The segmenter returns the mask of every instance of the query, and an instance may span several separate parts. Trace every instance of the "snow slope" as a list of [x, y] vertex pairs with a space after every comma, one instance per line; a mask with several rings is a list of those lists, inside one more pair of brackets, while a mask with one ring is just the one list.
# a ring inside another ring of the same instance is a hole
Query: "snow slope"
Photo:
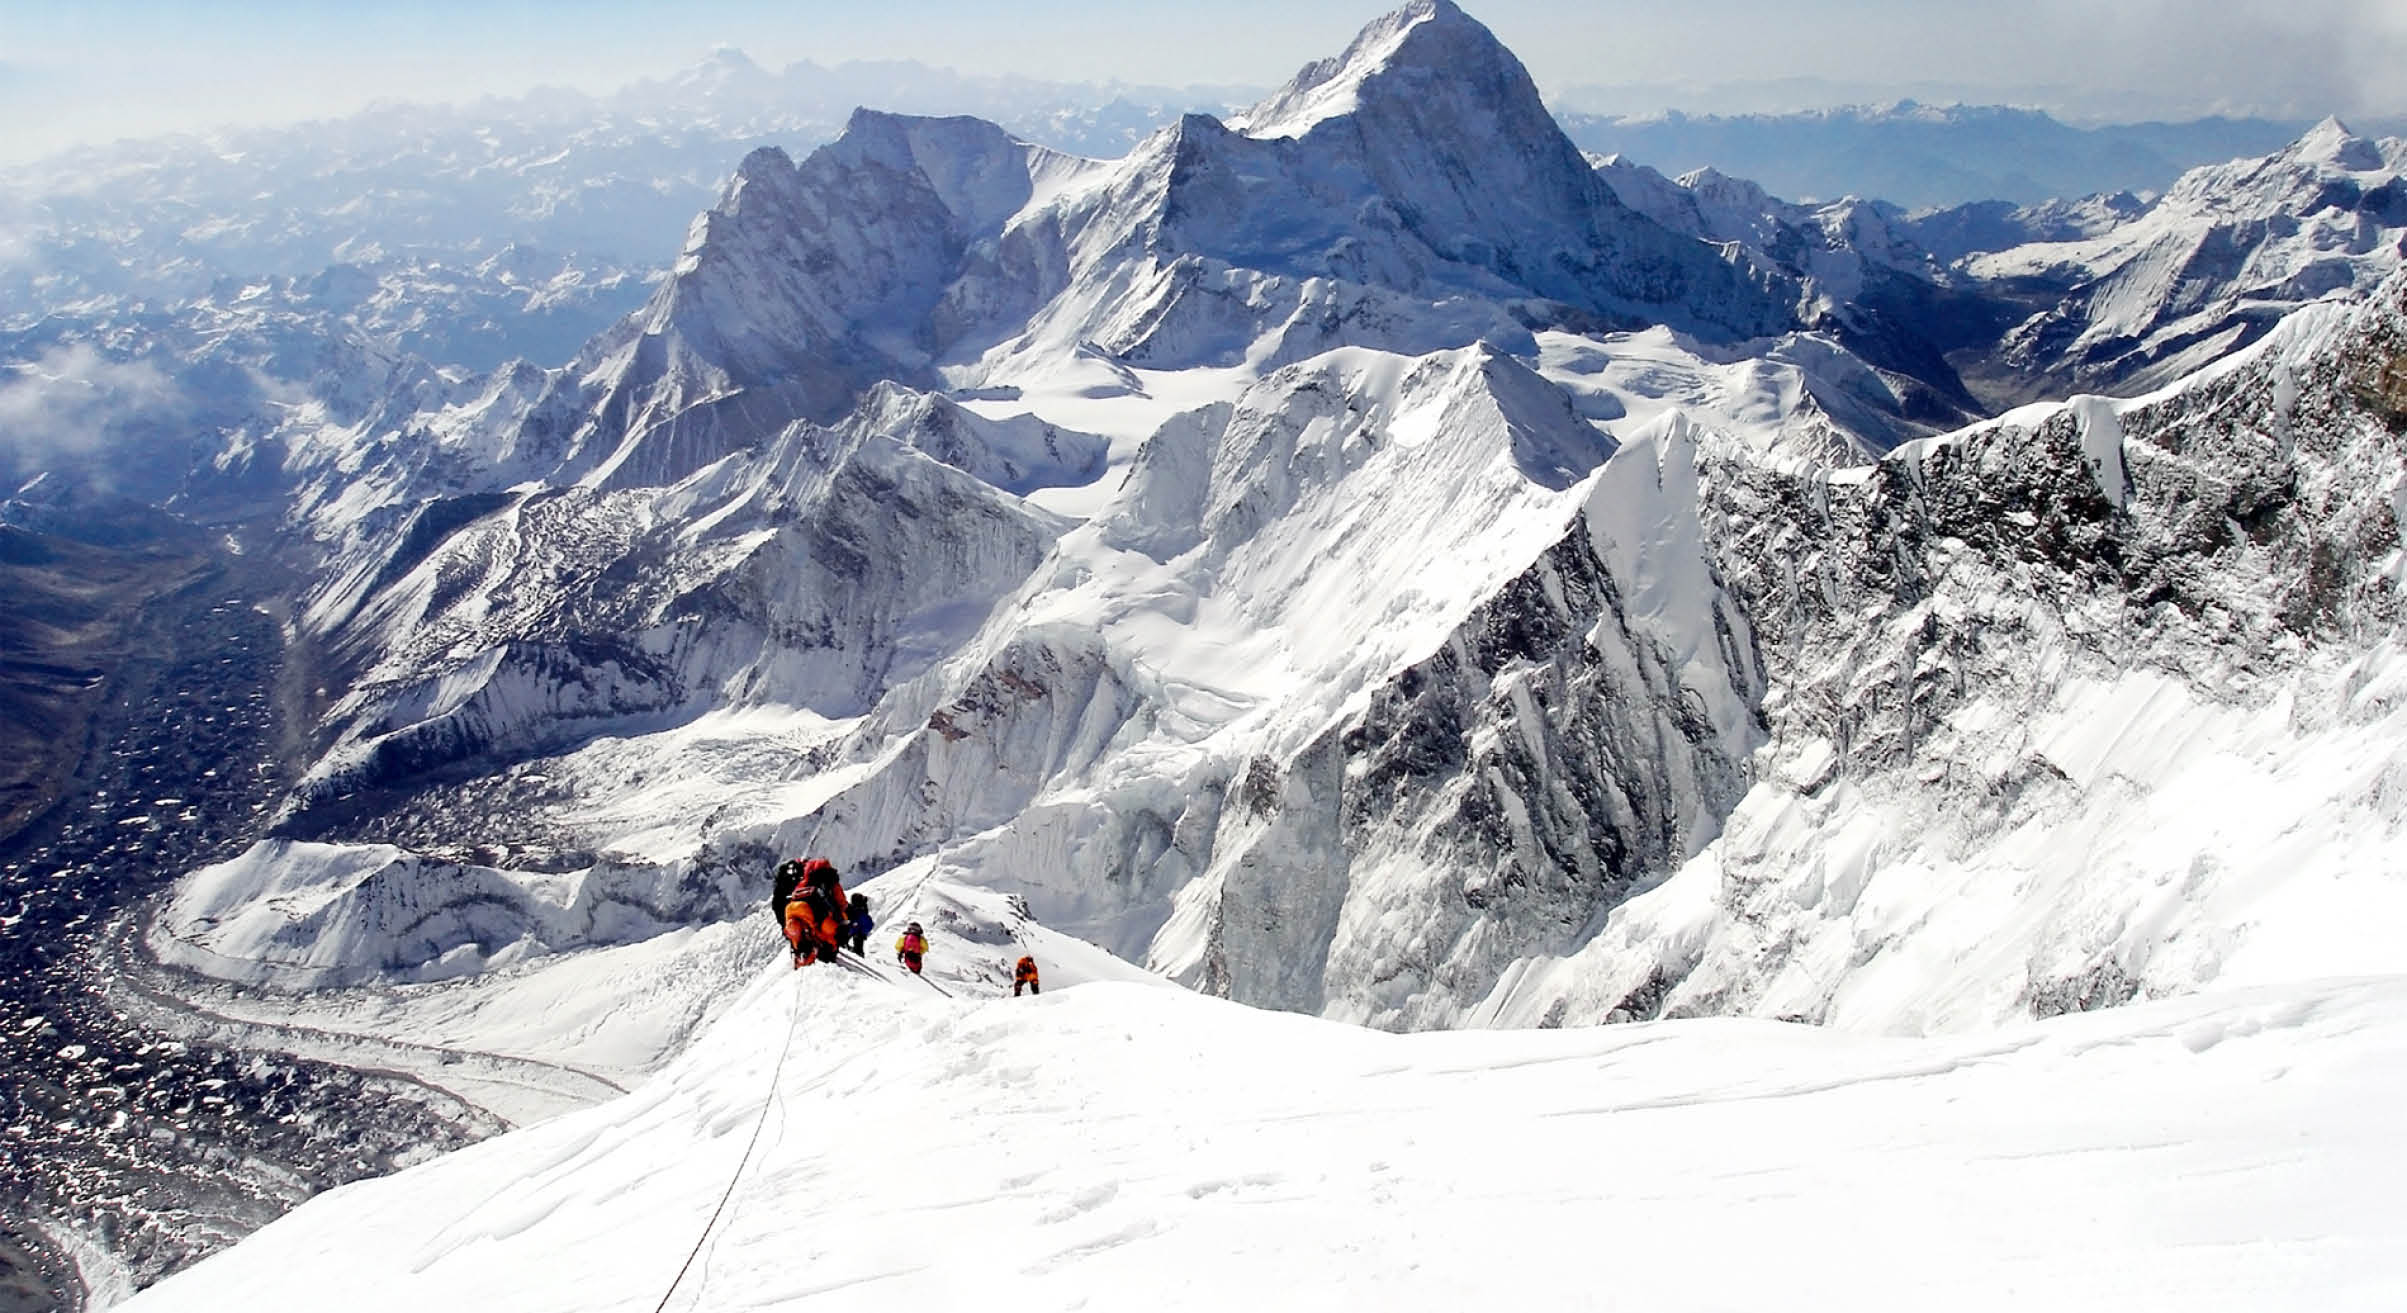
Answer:
[[[1159, 1000], [1106, 1011], [1143, 1065], [1077, 1134], [1133, 1165], [1147, 1124], [1172, 1145], [1233, 1139], [1155, 1092], [1188, 1024], [1298, 1075], [1206, 1103], [1309, 1135], [1309, 1096], [1459, 1128], [1387, 1196], [1430, 1220], [1467, 1192], [1481, 1214], [1364, 1238], [1353, 1208], [1306, 1213], [1295, 1243], [1353, 1245], [1379, 1267], [1355, 1295], [1461, 1299], [1481, 1279], [1534, 1297], [1579, 1276], [1562, 1258], [1501, 1278], [1449, 1250], [1407, 1291], [1398, 1247], [1481, 1227], [1590, 1236], [1634, 1216], [1689, 1235], [1734, 1210], [1797, 1237], [1812, 1290], [1836, 1297], [1830, 1194], [1886, 1222], [1908, 1212], [1855, 1159], [1919, 1181], [1992, 1170], [1947, 1102], [1970, 1079], [1993, 1108], [2127, 1075], [2081, 1035], [2137, 1047], [2178, 1017], [2246, 1029], [2260, 1002], [2225, 998], [2026, 1033], [2029, 1017], [2258, 984], [2316, 1016], [2389, 1017], [2390, 1003], [2306, 977], [2394, 974], [2398, 828], [2407, 283], [2364, 296], [2380, 246], [2262, 348], [2141, 399], [2080, 398], [1895, 445], [1948, 420], [1940, 274], [1884, 206], [1791, 207], [1724, 175], [1599, 174], [1553, 128], [1517, 60], [1445, 0], [1416, 0], [1234, 122], [1188, 116], [1108, 164], [1042, 149], [984, 122], [864, 111], [824, 150], [751, 154], [648, 305], [557, 371], [520, 363], [473, 380], [356, 337], [317, 338], [291, 287], [233, 288], [179, 320], [242, 388], [217, 466], [237, 492], [289, 500], [286, 547], [312, 577], [292, 628], [322, 715], [275, 840], [185, 879], [147, 932], [160, 1024], [400, 1071], [524, 1125], [686, 1062], [634, 1103], [570, 1119], [609, 1144], [681, 1106], [736, 1134], [747, 1103], [714, 1075], [727, 1046], [760, 1056], [765, 873], [783, 856], [818, 854], [941, 936], [936, 985], [979, 993], [1029, 943], [1070, 983], [1134, 979], [1390, 1030], [1574, 1024], [1712, 1013], [1827, 1022], [1854, 1040], [1738, 1025], [1700, 1032], [1779, 1081], [1739, 1098], [1690, 1030], [1399, 1042]], [[1681, 1157], [1730, 1167], [1827, 1110], [1858, 1137], [1791, 1161], [1826, 1187], [1812, 1205], [1621, 1173], [1654, 1151], [1608, 1136], [1574, 1151], [1581, 1194], [1532, 1193], [1516, 1164], [1559, 1143], [1530, 1118], [1626, 1073], [1632, 1102], [1700, 1113]], [[2095, 1107], [1976, 1242], [1933, 1235], [1890, 1298], [1960, 1270], [2045, 1291], [2193, 1287], [2146, 1235], [2111, 1258], [1995, 1242], [2084, 1178], [2085, 1150], [2140, 1134], [2138, 1105]], [[910, 1127], [1009, 1143], [949, 1100], [1000, 1084], [986, 1023], [943, 1014], [890, 1034], [854, 983], [807, 981], [817, 1080], [869, 1080], [882, 1036], [934, 1086], [864, 1085]], [[1043, 1253], [1086, 1257], [1019, 1278], [1039, 1297], [1094, 1297], [1165, 1216], [1081, 1200], [1082, 1179], [1036, 1209], [1102, 1226]], [[545, 1213], [632, 1206], [492, 1149], [534, 1206], [461, 1250], [423, 1229], [397, 1262], [448, 1274]], [[2305, 212], [2293, 188], [2250, 222], [2387, 213], [2364, 150], [2334, 138], [2315, 157], [2368, 183]], [[1053, 1072], [1092, 1042], [1074, 989], [1004, 1023]], [[1491, 1070], [1509, 1152], [1487, 1157], [1448, 1068]], [[1136, 1165], [1118, 1174], [1221, 1206], [1268, 1166], [1209, 1181]], [[692, 1195], [714, 1150], [646, 1138], [667, 1182]], [[1682, 1247], [1657, 1243], [1628, 1266], [1643, 1290], [1676, 1292]], [[2347, 1063], [2352, 1042], [2284, 1023], [2298, 1063]], [[643, 1243], [577, 1263], [633, 1296]], [[1408, 1134], [1322, 1124], [1315, 1194], [1344, 1144]], [[2206, 177], [2202, 209], [2253, 204], [2240, 167]], [[2149, 1067], [2181, 1108], [2242, 1095]], [[1043, 1179], [996, 1170], [964, 1209]], [[2357, 1134], [2351, 1110], [2304, 1109], [2320, 1133]], [[173, 1019], [176, 968], [213, 977]], [[2183, 1171], [2257, 1171], [2191, 1146]], [[1221, 1250], [1267, 1241], [1213, 1213]], [[2231, 235], [2202, 221], [2166, 230], [2211, 246]]]
[[1941, 1041], [1875, 1040], [1750, 1020], [1673, 1022], [1596, 1030], [1386, 1035], [1134, 984], [1062, 982], [1036, 1000], [942, 994], [897, 975], [776, 964], [752, 976], [717, 1027], [634, 1094], [396, 1175], [331, 1192], [122, 1306], [129, 1310], [510, 1308], [514, 1313], [740, 1307], [1327, 1308], [1453, 1309], [1491, 1303], [1658, 1308], [2212, 1310], [2393, 1308], [2407, 1295], [2395, 1248], [2407, 1208], [2392, 1186], [2407, 1161], [2389, 1114], [2407, 1094], [2407, 987], [2396, 976], [2203, 997]]

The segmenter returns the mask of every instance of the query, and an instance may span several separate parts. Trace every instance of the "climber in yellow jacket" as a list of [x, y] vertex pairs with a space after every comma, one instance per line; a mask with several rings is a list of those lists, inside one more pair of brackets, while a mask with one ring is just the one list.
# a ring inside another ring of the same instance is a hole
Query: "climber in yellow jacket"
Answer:
[[920, 923], [915, 921], [910, 923], [896, 945], [897, 956], [915, 975], [922, 972], [922, 960], [929, 948]]

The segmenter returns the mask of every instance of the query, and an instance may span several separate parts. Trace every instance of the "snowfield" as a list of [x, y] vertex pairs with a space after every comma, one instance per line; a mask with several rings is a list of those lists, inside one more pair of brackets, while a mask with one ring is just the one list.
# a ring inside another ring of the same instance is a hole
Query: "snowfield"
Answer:
[[[1580, 1030], [1386, 1034], [1115, 980], [1100, 956], [1061, 969], [1043, 998], [1014, 1000], [954, 975], [948, 997], [898, 972], [763, 966], [699, 1043], [635, 1093], [386, 1178], [338, 1189], [123, 1305], [126, 1310], [598, 1310], [1023, 1306], [1053, 1309], [1598, 1307], [1658, 1309], [2379, 1310], [2407, 1302], [2407, 1198], [2393, 1188], [2407, 1161], [2392, 1115], [2407, 1097], [2407, 979], [2332, 980], [2155, 1003], [1941, 1040], [1879, 1039], [1761, 1021], [1718, 1018]], [[978, 947], [938, 934], [934, 965]]]
[[[136, 1309], [956, 1307], [1475, 1307], [2209, 1309], [2407, 1307], [2396, 1111], [2407, 1076], [2407, 752], [2407, 149], [2324, 125], [2278, 156], [2196, 171], [2163, 203], [2011, 218], [2081, 236], [1941, 259], [1894, 206], [1793, 206], [1740, 179], [1583, 160], [1512, 53], [1448, 0], [1413, 0], [1246, 114], [1178, 117], [1111, 162], [1064, 155], [980, 121], [861, 110], [819, 151], [752, 150], [647, 303], [554, 370], [520, 362], [479, 379], [367, 341], [321, 352], [328, 384], [227, 440], [214, 486], [268, 517], [305, 583], [289, 616], [309, 754], [250, 850], [187, 874], [98, 974], [110, 1005], [177, 1040], [318, 1057], [457, 1096], [488, 1143], [330, 1194], [135, 1299]], [[789, 969], [761, 902], [786, 856], [824, 857], [874, 900], [879, 948], [918, 918], [937, 942], [930, 971]], [[1051, 977], [1041, 999], [1002, 996], [1023, 950]], [[266, 318], [232, 340], [255, 353], [310, 332]]]

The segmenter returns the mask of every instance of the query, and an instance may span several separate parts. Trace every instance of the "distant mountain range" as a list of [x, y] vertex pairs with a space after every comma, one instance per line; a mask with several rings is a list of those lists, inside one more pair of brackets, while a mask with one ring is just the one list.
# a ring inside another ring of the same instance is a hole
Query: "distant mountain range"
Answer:
[[[505, 1118], [495, 1074], [549, 1069], [544, 1105], [595, 1098], [672, 1060], [777, 948], [758, 906], [778, 857], [818, 854], [944, 939], [973, 982], [1031, 942], [1233, 1000], [1396, 1030], [1740, 1014], [1885, 1032], [1970, 1031], [2150, 996], [2385, 969], [2397, 956], [2383, 892], [2407, 806], [2400, 544], [2407, 361], [2407, 146], [2323, 120], [2246, 157], [2052, 202], [1795, 201], [1737, 173], [1580, 149], [1511, 51], [1450, 0], [1412, 0], [1250, 106], [1211, 113], [1153, 100], [1115, 127], [1038, 89], [952, 84], [1065, 127], [812, 101], [828, 70], [767, 72], [734, 55], [607, 99], [549, 97], [67, 157], [19, 179], [0, 327], [0, 451], [34, 477], [0, 500], [8, 548], [52, 599], [75, 582], [52, 544], [111, 489], [167, 509], [288, 580], [255, 613], [285, 644], [279, 749], [239, 857], [186, 873], [102, 947], [166, 1009], [204, 978], [276, 1043], [360, 1055]], [[1925, 130], [1966, 157], [2052, 150], [2044, 115], [1908, 109], [1819, 119], [1835, 133]], [[142, 1280], [218, 1241], [169, 1201], [81, 1183], [90, 1230], [141, 1236]], [[55, 704], [81, 688], [99, 639], [39, 646]], [[157, 807], [213, 762], [142, 762]], [[110, 1134], [143, 1145], [180, 1124], [135, 1107]], [[1107, 153], [1058, 143], [1152, 127]]]
[[[2191, 167], [2273, 152], [2308, 128], [2308, 122], [2215, 117], [2186, 122], [2071, 126], [2037, 110], [1994, 106], [1935, 106], [1906, 102], [1781, 114], [1605, 116], [1559, 111], [1565, 131], [1583, 148], [1601, 154], [1617, 154], [1674, 174], [1705, 166], [1754, 181], [1779, 196], [1795, 200], [1881, 199], [1912, 209], [1996, 199], [2023, 204], [2103, 193], [2161, 191]], [[2392, 125], [2371, 121], [2355, 126], [2376, 132]]]

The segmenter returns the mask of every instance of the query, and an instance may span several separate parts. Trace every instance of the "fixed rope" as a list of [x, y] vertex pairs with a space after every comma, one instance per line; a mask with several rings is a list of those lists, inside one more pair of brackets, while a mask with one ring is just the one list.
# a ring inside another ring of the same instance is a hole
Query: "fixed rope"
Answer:
[[655, 1308], [655, 1313], [664, 1313], [670, 1300], [710, 1237], [742, 1177], [757, 1145], [770, 1108], [777, 1100], [780, 1078], [798, 1026], [800, 988], [790, 985], [789, 1021], [784, 1043], [772, 1070], [768, 1091], [763, 1098], [761, 1111], [733, 1174], [692, 1249]]
[[[904, 913], [890, 916], [888, 924], [908, 924], [911, 919], [910, 912], [916, 909], [919, 900], [926, 887], [940, 871], [943, 863], [941, 852], [930, 865], [928, 871], [919, 878], [903, 901]], [[951, 994], [933, 981], [920, 973], [907, 971], [903, 973], [921, 981], [941, 995], [950, 998]]]
[[[787, 1030], [778, 1057], [773, 1065], [768, 1090], [742, 1155], [703, 1229], [653, 1312], [664, 1313], [675, 1293], [710, 1240], [756, 1149], [770, 1109], [781, 1102], [778, 1097], [783, 1068], [791, 1051], [792, 1042], [798, 1028], [800, 988], [789, 988], [790, 1005]], [[940, 866], [940, 860], [914, 886], [905, 903], [906, 907], [915, 907], [921, 894]], [[910, 973], [941, 995], [951, 997], [950, 993], [918, 973]]]

